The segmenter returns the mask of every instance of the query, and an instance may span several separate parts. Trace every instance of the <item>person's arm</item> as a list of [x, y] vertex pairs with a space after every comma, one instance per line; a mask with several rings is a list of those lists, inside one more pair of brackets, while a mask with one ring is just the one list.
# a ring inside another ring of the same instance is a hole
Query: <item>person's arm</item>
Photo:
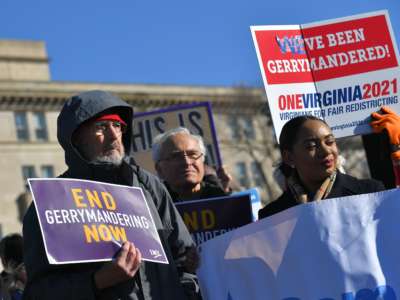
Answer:
[[385, 131], [387, 132], [391, 144], [392, 150], [391, 157], [392, 161], [393, 169], [395, 177], [395, 183], [396, 187], [400, 187], [400, 117], [393, 111], [388, 107], [384, 106], [380, 109], [381, 113], [375, 112], [371, 114], [372, 120], [370, 124], [374, 132], [379, 133]]

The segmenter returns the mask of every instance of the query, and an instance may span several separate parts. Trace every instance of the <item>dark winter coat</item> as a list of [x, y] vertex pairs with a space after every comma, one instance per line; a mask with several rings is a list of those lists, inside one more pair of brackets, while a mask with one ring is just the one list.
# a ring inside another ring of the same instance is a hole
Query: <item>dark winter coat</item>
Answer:
[[[335, 182], [331, 191], [327, 198], [333, 198], [370, 193], [381, 191], [385, 189], [382, 183], [376, 180], [368, 179], [361, 180], [351, 176], [338, 172], [336, 178]], [[259, 210], [259, 219], [261, 219], [272, 215], [299, 204], [294, 198], [290, 192], [286, 191], [276, 200]]]
[[[104, 263], [92, 263], [65, 265], [50, 265], [46, 256], [38, 222], [34, 207], [31, 205], [24, 219], [23, 229], [25, 252], [24, 256], [28, 277], [28, 284], [25, 291], [25, 299], [56, 300], [128, 299], [184, 299], [182, 288], [179, 282], [179, 273], [177, 269], [182, 267], [182, 260], [187, 247], [192, 246], [193, 242], [167, 191], [157, 178], [146, 172], [135, 164], [132, 155], [132, 145], [131, 141], [133, 120], [133, 108], [119, 99], [107, 93], [99, 91], [90, 91], [71, 98], [65, 104], [58, 118], [58, 130], [57, 134], [59, 142], [65, 151], [65, 160], [69, 170], [59, 177], [86, 179], [138, 187], [142, 188], [158, 231], [170, 264], [161, 264], [149, 262], [142, 262], [139, 272], [133, 279], [101, 291], [96, 294], [93, 283], [93, 275]], [[80, 155], [71, 142], [74, 131], [83, 123], [101, 113], [108, 110], [117, 111], [127, 124], [127, 131], [123, 137], [126, 155], [120, 168], [116, 169], [106, 163], [97, 164], [89, 163]]]

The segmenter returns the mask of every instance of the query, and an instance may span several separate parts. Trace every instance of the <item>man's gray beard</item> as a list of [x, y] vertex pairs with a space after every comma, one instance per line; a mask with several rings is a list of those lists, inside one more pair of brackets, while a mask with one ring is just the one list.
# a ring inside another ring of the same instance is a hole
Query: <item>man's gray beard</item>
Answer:
[[124, 156], [124, 152], [122, 153], [116, 153], [109, 155], [100, 156], [96, 157], [91, 161], [94, 163], [107, 163], [117, 167], [121, 165]]

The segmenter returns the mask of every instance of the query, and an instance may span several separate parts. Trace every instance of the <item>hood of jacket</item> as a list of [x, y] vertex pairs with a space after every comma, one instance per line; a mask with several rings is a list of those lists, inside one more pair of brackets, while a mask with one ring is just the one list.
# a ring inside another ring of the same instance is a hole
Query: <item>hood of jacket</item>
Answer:
[[79, 152], [73, 144], [72, 139], [74, 132], [84, 123], [91, 119], [106, 113], [118, 113], [122, 119], [127, 123], [127, 130], [123, 137], [123, 142], [125, 149], [125, 156], [131, 159], [133, 152], [132, 145], [133, 111], [133, 107], [128, 104], [117, 97], [107, 92], [98, 90], [92, 91], [84, 92], [72, 97], [66, 101], [57, 119], [57, 137], [60, 144], [65, 152], [65, 161], [68, 167], [69, 173], [74, 175], [92, 173], [94, 169], [108, 168], [107, 163], [95, 164], [87, 161]]

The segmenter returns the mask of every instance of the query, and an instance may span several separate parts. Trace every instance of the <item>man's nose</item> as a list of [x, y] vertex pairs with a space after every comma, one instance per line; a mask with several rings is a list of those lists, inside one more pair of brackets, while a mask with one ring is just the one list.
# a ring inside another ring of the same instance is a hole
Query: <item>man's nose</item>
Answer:
[[107, 131], [106, 131], [109, 138], [112, 138], [113, 140], [119, 138], [121, 134], [121, 132], [119, 128], [112, 126], [114, 125], [110, 125], [107, 127]]
[[192, 164], [192, 159], [188, 156], [185, 154], [184, 156], [183, 154], [183, 158], [182, 162], [185, 164], [183, 165], [188, 165]]

